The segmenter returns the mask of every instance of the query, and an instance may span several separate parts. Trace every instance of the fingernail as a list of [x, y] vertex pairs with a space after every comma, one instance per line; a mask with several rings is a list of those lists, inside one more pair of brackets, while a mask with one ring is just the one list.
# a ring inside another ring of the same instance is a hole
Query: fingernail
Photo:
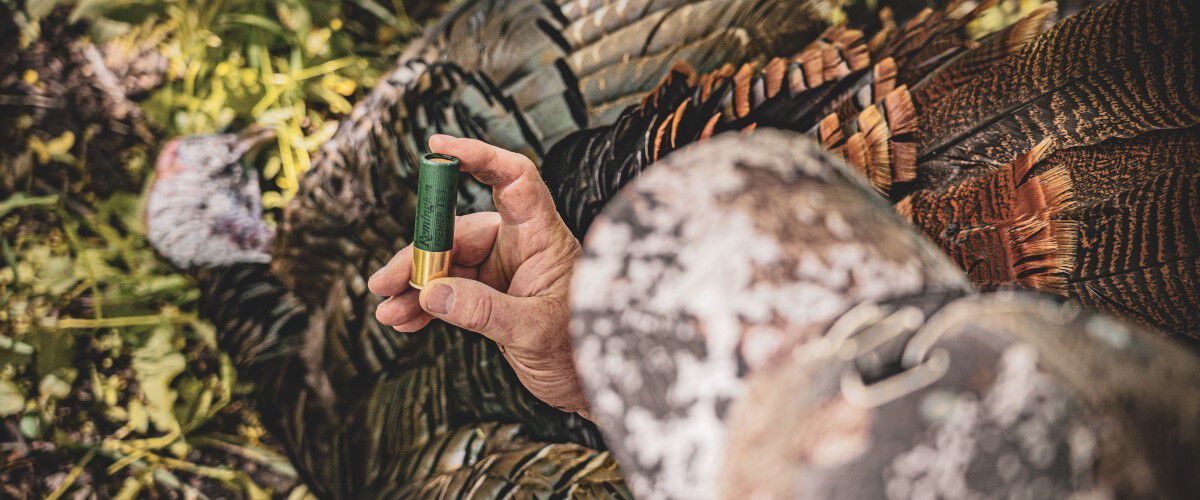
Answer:
[[454, 299], [454, 292], [451, 286], [445, 285], [435, 285], [427, 294], [426, 304], [429, 312], [436, 314], [443, 315], [448, 314], [453, 305]]

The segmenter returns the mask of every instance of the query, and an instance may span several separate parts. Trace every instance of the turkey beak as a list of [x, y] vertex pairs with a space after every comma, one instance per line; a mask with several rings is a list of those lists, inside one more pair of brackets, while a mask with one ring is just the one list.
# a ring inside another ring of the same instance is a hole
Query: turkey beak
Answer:
[[263, 146], [273, 141], [277, 136], [274, 129], [261, 126], [253, 126], [243, 132], [239, 136], [234, 151], [236, 157], [241, 158], [260, 149]]

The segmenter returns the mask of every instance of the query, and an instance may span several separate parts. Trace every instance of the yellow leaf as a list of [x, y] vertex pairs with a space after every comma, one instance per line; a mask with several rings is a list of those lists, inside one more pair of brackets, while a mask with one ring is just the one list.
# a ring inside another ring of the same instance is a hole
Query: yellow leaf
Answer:
[[28, 141], [27, 146], [35, 155], [39, 164], [44, 164], [49, 163], [50, 155], [44, 142], [38, 136], [31, 136]]
[[67, 155], [75, 143], [75, 134], [70, 131], [66, 131], [60, 136], [47, 142], [46, 147], [50, 155], [55, 156], [62, 156]]
[[0, 417], [5, 417], [19, 413], [24, 409], [25, 403], [25, 398], [20, 389], [15, 383], [9, 380], [0, 380]]
[[148, 431], [149, 421], [144, 405], [138, 400], [134, 399], [127, 405], [129, 425], [136, 431], [143, 434]]
[[178, 423], [175, 418], [173, 411], [177, 393], [171, 386], [172, 380], [184, 370], [186, 359], [173, 344], [175, 333], [171, 327], [163, 326], [154, 329], [150, 337], [143, 346], [135, 350], [132, 363], [146, 407], [149, 419], [160, 431], [172, 431], [178, 429]]
[[264, 208], [269, 209], [281, 208], [286, 205], [286, 201], [282, 195], [278, 192], [273, 191], [269, 191], [264, 193], [263, 192], [262, 201]]
[[267, 179], [272, 179], [278, 175], [281, 169], [281, 159], [277, 156], [271, 156], [267, 161], [262, 172], [263, 177]]

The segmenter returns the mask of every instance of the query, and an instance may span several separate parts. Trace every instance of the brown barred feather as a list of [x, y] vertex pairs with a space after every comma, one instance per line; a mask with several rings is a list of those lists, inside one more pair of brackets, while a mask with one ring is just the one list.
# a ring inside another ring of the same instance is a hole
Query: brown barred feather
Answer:
[[985, 73], [1008, 57], [1022, 48], [1039, 35], [1051, 27], [1055, 16], [1055, 7], [1053, 3], [1039, 7], [1013, 25], [989, 35], [980, 41], [978, 48], [960, 54], [936, 72], [932, 72], [919, 83], [914, 85], [914, 98], [918, 101], [929, 105], [976, 78], [985, 77]]
[[1062, 21], [990, 71], [933, 103], [917, 102], [920, 117], [922, 172], [933, 183], [983, 165], [1007, 162], [1047, 137], [1063, 148], [1094, 144], [1116, 137], [1130, 137], [1153, 130], [1186, 127], [1200, 122], [1200, 95], [1197, 39], [1193, 28], [1200, 19], [1200, 7], [1178, 0], [1149, 1], [1114, 0]]
[[1076, 255], [1077, 265], [1069, 280], [1070, 291], [1087, 305], [1146, 322], [1170, 333], [1180, 333], [1200, 340], [1200, 199], [1200, 159], [1194, 158], [1189, 168], [1166, 170], [1106, 201], [1089, 206], [1069, 215], [1079, 226], [1079, 247]]
[[920, 43], [901, 47], [893, 55], [898, 61], [899, 78], [905, 82], [912, 82], [935, 71], [955, 56], [965, 51], [976, 49], [979, 45], [968, 32], [967, 24], [989, 9], [995, 7], [999, 0], [984, 0], [977, 3], [959, 0], [938, 11], [925, 23]]
[[1077, 206], [1083, 208], [1112, 199], [1132, 186], [1140, 185], [1165, 172], [1179, 170], [1186, 171], [1195, 169], [1200, 162], [1200, 125], [1183, 129], [1165, 130], [1152, 132], [1128, 139], [1112, 139], [1096, 145], [1058, 151], [1037, 165], [1037, 171], [1055, 168], [1061, 168], [1070, 172]]

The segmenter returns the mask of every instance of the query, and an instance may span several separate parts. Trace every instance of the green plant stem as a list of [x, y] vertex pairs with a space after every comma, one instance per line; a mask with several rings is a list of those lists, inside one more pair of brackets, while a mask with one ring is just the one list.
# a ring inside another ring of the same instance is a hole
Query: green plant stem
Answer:
[[46, 498], [46, 500], [56, 500], [75, 482], [85, 466], [91, 461], [95, 454], [95, 449], [88, 451], [85, 455], [72, 469], [60, 485], [50, 494]]
[[146, 315], [142, 316], [134, 316], [94, 319], [78, 318], [62, 318], [58, 320], [56, 326], [62, 329], [86, 329], [115, 328], [139, 326], [152, 326], [167, 323], [178, 323], [187, 321], [186, 317], [182, 316], [162, 315]]

